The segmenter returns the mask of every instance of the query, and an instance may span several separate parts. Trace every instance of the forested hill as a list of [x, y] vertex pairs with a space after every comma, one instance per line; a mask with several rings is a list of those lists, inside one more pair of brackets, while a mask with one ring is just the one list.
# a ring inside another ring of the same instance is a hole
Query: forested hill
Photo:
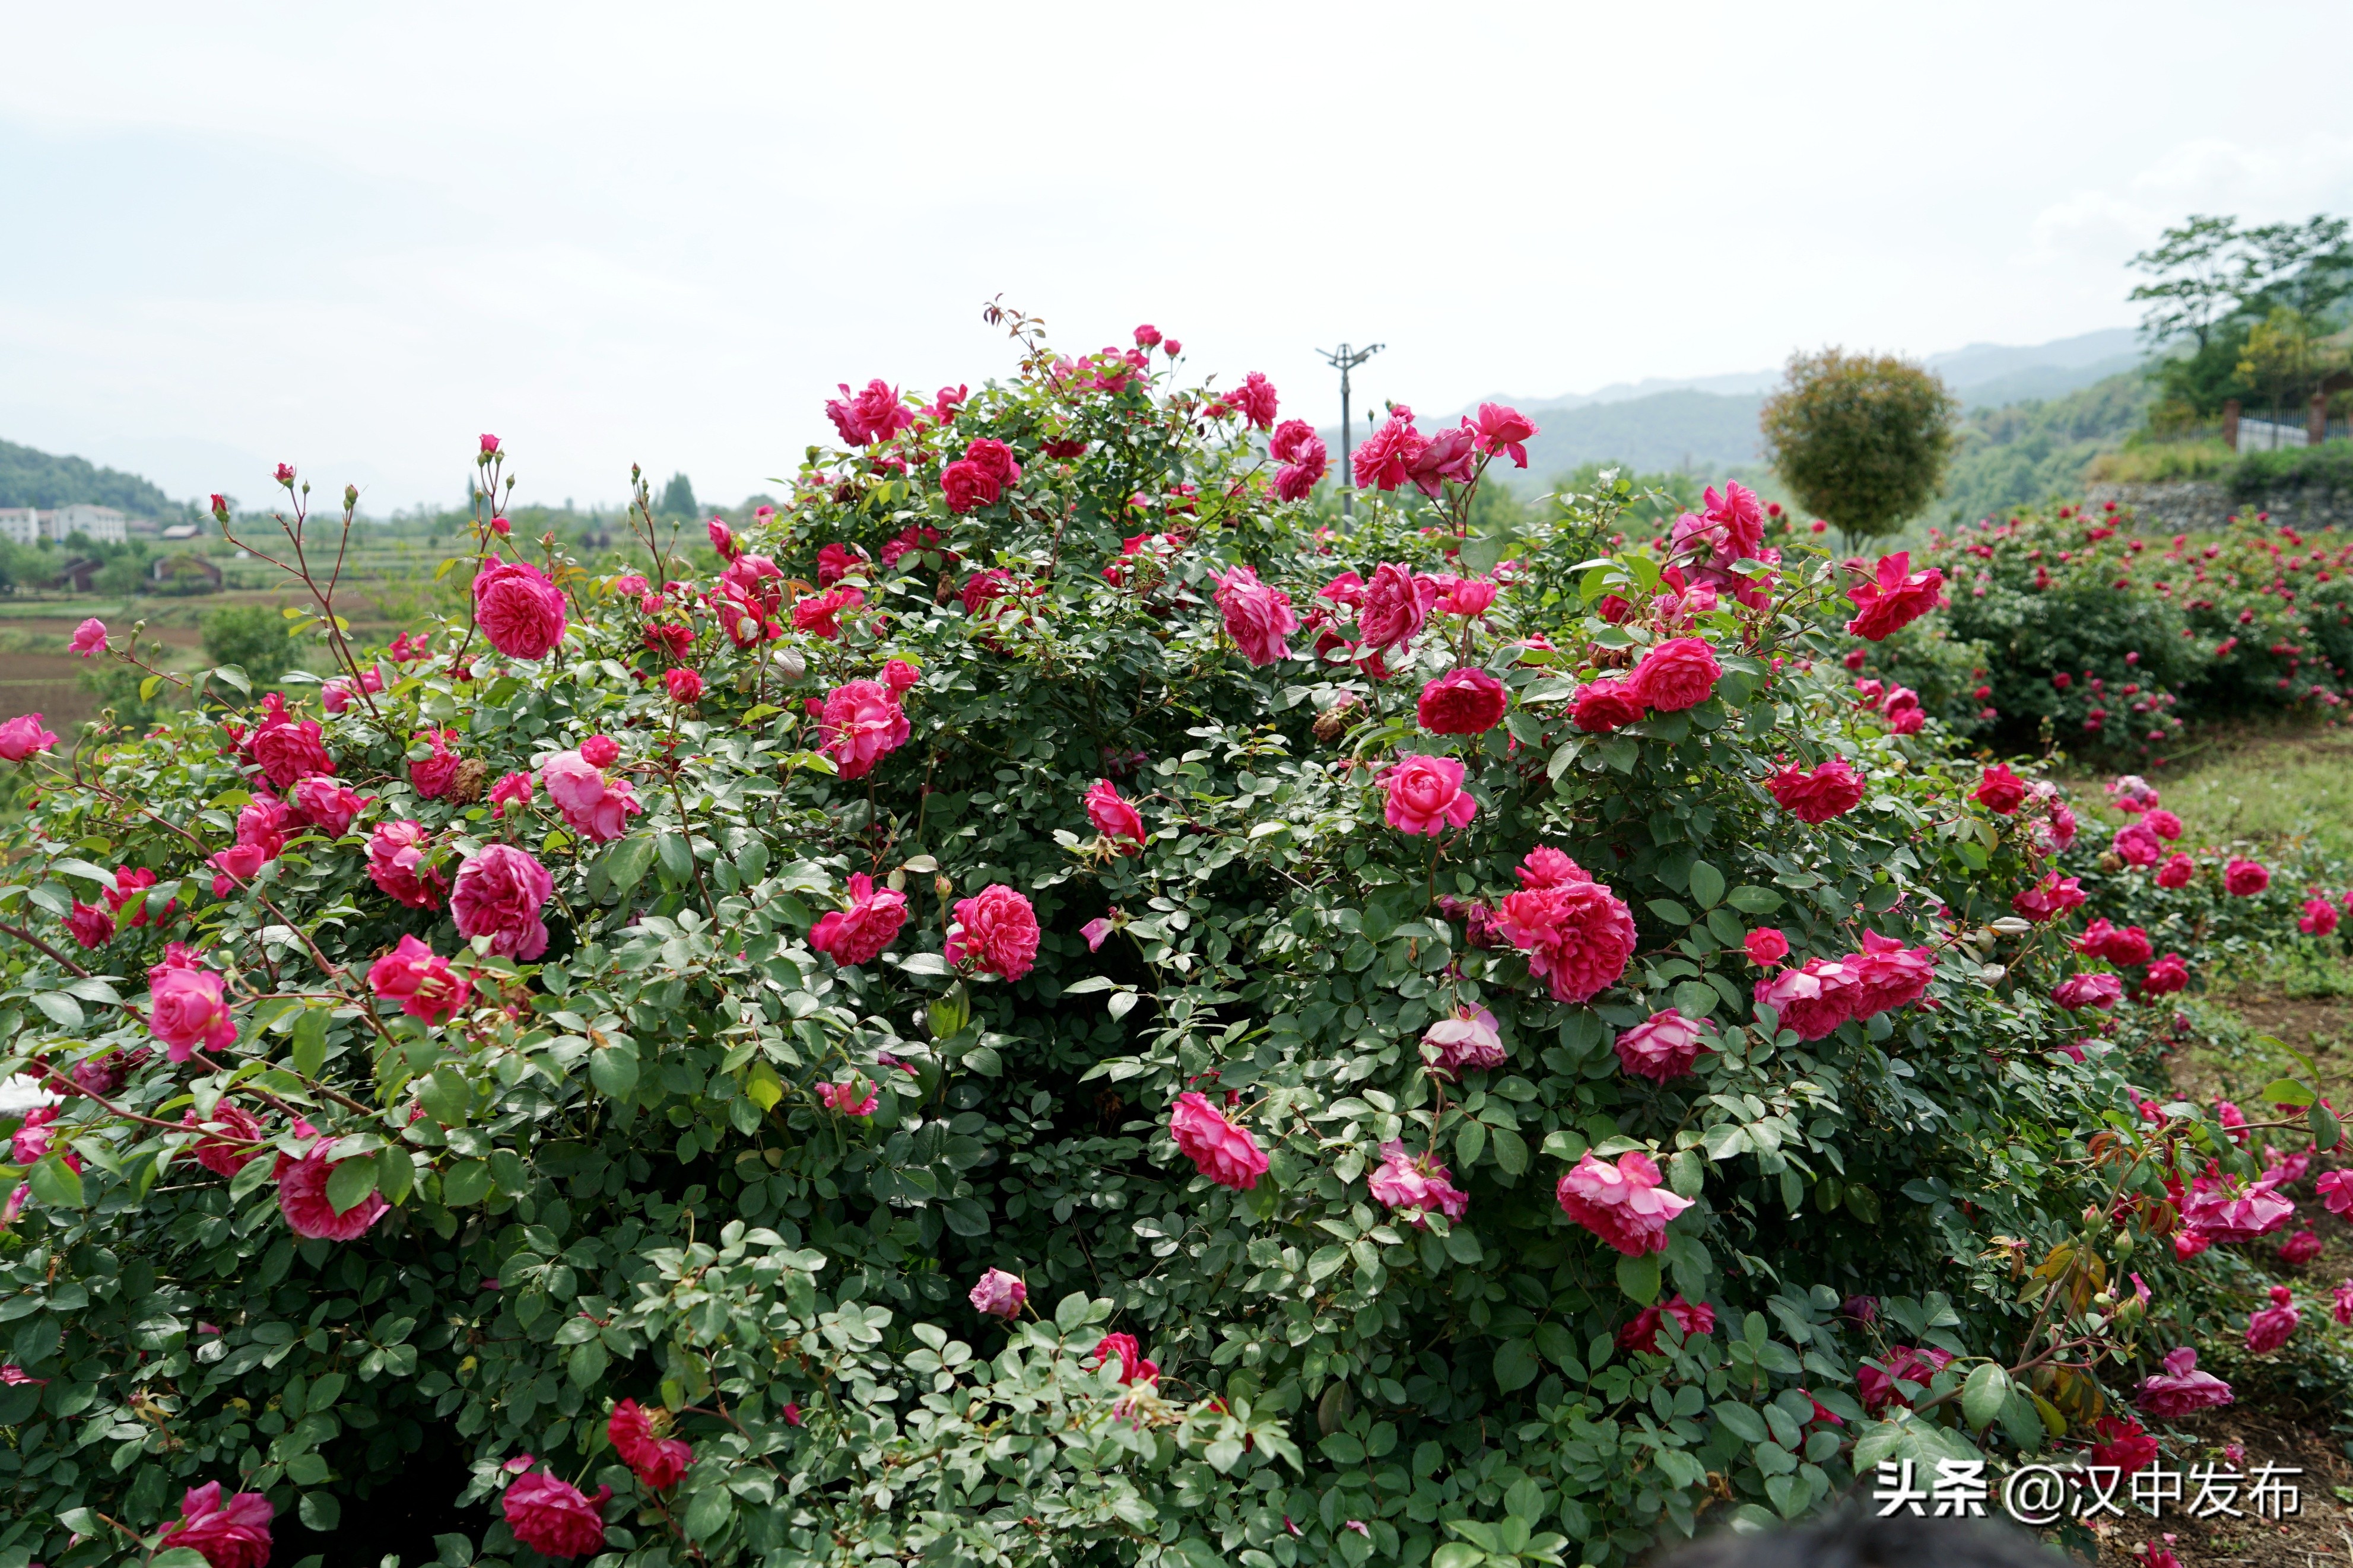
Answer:
[[141, 477], [95, 466], [82, 458], [53, 456], [25, 446], [0, 440], [0, 507], [48, 509], [80, 503], [110, 506], [133, 515], [159, 518], [176, 515], [183, 510], [158, 487]]
[[2137, 369], [2114, 375], [2062, 396], [1973, 410], [1965, 417], [1945, 492], [1933, 510], [1941, 518], [1967, 521], [2080, 490], [2085, 466], [2098, 452], [2116, 448], [2139, 423], [2154, 392], [2148, 378]]

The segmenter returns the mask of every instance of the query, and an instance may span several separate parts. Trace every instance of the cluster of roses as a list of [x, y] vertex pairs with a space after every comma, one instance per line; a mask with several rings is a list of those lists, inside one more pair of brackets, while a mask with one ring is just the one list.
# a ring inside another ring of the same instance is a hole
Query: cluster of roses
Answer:
[[1459, 427], [1426, 436], [1415, 427], [1413, 411], [1404, 405], [1389, 405], [1390, 419], [1354, 452], [1353, 477], [1356, 486], [1388, 492], [1410, 483], [1430, 499], [1439, 498], [1445, 483], [1472, 484], [1485, 461], [1507, 454], [1518, 468], [1526, 468], [1525, 442], [1538, 433], [1538, 427], [1515, 409], [1494, 404], [1482, 404], [1475, 418], [1464, 416]]

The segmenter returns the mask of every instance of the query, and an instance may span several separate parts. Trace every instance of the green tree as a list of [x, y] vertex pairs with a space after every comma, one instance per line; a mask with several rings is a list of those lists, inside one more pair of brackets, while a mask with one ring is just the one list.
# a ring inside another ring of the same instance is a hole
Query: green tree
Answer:
[[1848, 541], [1885, 535], [1925, 509], [1939, 490], [1954, 445], [1959, 405], [1939, 378], [1916, 364], [1894, 356], [1852, 355], [1833, 347], [1813, 355], [1793, 354], [1783, 387], [1766, 402], [1759, 417], [1767, 457], [1802, 508], [1833, 523]]
[[2149, 416], [2153, 431], [2182, 432], [2211, 419], [2230, 398], [2252, 401], [2274, 395], [2274, 387], [2256, 384], [2246, 365], [2276, 363], [2283, 341], [2274, 334], [2259, 355], [2250, 352], [2250, 339], [2261, 324], [2284, 309], [2306, 321], [2313, 337], [2322, 333], [2353, 288], [2353, 245], [2347, 219], [2317, 215], [2302, 224], [2284, 223], [2241, 229], [2235, 217], [2196, 215], [2163, 233], [2158, 245], [2134, 257], [2131, 266], [2149, 276], [2128, 297], [2147, 306], [2140, 328], [2152, 349], [2177, 348], [2151, 368], [2160, 395]]
[[661, 495], [659, 509], [664, 515], [689, 517], [698, 515], [700, 509], [689, 478], [682, 472], [676, 472], [670, 479]]
[[2237, 310], [2242, 274], [2236, 254], [2243, 240], [2235, 217], [2193, 215], [2184, 223], [2164, 231], [2158, 245], [2135, 256], [2128, 265], [2149, 275], [2151, 280], [2136, 286], [2127, 299], [2148, 304], [2140, 329], [2152, 349], [2186, 338], [2193, 340], [2199, 352], [2206, 350], [2216, 323]]
[[294, 649], [286, 619], [276, 606], [265, 605], [228, 605], [208, 613], [201, 622], [202, 647], [210, 664], [238, 666], [253, 682], [267, 682], [280, 679], [292, 662]]

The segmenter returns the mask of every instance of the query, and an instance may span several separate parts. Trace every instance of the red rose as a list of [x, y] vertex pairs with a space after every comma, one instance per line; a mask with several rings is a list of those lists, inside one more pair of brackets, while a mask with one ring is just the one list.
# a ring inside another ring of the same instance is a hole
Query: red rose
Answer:
[[968, 458], [948, 464], [941, 475], [941, 487], [950, 511], [961, 515], [982, 506], [995, 504], [1001, 496], [1001, 481], [979, 463]]
[[1482, 668], [1459, 668], [1427, 684], [1418, 702], [1418, 718], [1421, 728], [1433, 733], [1461, 735], [1482, 734], [1501, 721], [1509, 703], [1508, 692], [1497, 679]]
[[1722, 671], [1708, 644], [1696, 637], [1680, 637], [1660, 643], [1646, 652], [1628, 683], [1631, 694], [1647, 707], [1662, 711], [1676, 711], [1695, 706], [1710, 698]]

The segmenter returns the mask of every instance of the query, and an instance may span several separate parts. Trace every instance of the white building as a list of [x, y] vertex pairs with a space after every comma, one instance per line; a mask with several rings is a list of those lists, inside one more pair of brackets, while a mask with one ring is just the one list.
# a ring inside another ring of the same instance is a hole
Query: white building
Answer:
[[35, 508], [0, 508], [0, 538], [16, 544], [31, 545], [37, 542], [41, 531], [41, 515]]
[[61, 542], [76, 532], [82, 534], [93, 542], [121, 543], [127, 540], [127, 521], [124, 513], [116, 509], [83, 503], [58, 508], [43, 515], [49, 538]]

